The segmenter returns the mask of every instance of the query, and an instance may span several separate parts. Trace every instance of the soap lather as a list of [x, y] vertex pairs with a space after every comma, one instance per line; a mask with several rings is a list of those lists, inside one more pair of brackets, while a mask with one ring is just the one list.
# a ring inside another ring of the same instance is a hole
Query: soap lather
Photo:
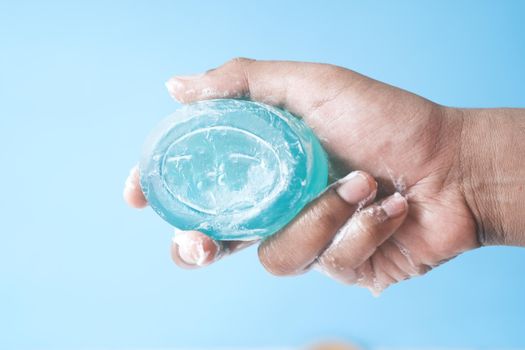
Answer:
[[323, 191], [327, 184], [328, 172], [328, 163], [326, 155], [314, 133], [305, 123], [288, 112], [265, 104], [243, 100], [219, 99], [199, 102], [183, 106], [157, 126], [147, 140], [139, 165], [141, 187], [152, 208], [166, 221], [181, 230], [198, 230], [218, 240], [248, 240], [266, 237], [284, 227], [310, 201]]

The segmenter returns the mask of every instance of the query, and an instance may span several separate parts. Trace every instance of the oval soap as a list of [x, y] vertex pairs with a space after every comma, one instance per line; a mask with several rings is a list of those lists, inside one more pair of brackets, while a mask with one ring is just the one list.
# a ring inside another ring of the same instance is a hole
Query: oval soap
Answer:
[[183, 106], [159, 124], [153, 131], [146, 142], [139, 165], [141, 186], [145, 196], [153, 209], [167, 222], [181, 230], [198, 230], [218, 240], [248, 240], [266, 237], [281, 229], [309, 202], [323, 191], [327, 184], [328, 174], [328, 163], [326, 155], [314, 133], [305, 123], [288, 112], [265, 104], [243, 100], [219, 99], [199, 102]]

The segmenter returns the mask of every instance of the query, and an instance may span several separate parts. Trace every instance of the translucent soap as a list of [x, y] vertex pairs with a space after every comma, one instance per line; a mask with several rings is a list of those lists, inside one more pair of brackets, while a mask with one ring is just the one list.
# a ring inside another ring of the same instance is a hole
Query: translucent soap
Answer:
[[150, 205], [161, 217], [172, 225], [183, 230], [198, 230], [216, 239], [225, 240], [249, 240], [269, 236], [284, 226], [310, 201], [326, 188], [328, 175], [328, 164], [326, 155], [314, 133], [305, 123], [288, 112], [265, 104], [242, 100], [220, 99], [204, 101], [183, 106], [157, 126], [146, 141], [139, 167], [141, 187]]

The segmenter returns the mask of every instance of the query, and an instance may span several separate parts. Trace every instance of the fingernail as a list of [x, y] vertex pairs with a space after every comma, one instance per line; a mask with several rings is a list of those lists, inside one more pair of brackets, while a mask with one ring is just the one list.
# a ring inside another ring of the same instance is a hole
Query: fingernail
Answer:
[[180, 91], [183, 85], [179, 79], [178, 81], [176, 77], [171, 78], [165, 82], [165, 86], [169, 93], [173, 98], [176, 98], [176, 95], [178, 91]]
[[136, 187], [136, 186], [134, 182], [132, 177], [130, 176], [129, 175], [125, 182], [124, 187], [124, 194], [127, 194], [133, 192]]
[[188, 80], [192, 80], [197, 79], [206, 74], [204, 73], [197, 73], [199, 74], [185, 75], [180, 75], [173, 77], [176, 79], [188, 81]]
[[135, 180], [138, 179], [139, 175], [139, 170], [138, 165], [136, 165], [132, 167], [125, 182], [125, 189], [133, 189], [136, 187], [135, 184]]
[[388, 216], [389, 218], [393, 218], [398, 216], [405, 212], [407, 207], [407, 203], [406, 200], [400, 193], [396, 192], [396, 193], [382, 202], [381, 206]]
[[139, 171], [138, 166], [134, 166], [131, 170], [127, 178], [124, 185], [123, 196], [126, 201], [134, 207], [138, 209], [142, 209], [145, 204], [140, 201], [140, 203], [137, 202], [138, 199], [136, 194], [137, 190], [137, 186], [139, 182]]
[[372, 189], [369, 182], [367, 177], [359, 171], [354, 171], [348, 175], [344, 178], [340, 180], [341, 184], [336, 188], [336, 191], [342, 199], [351, 204], [357, 204], [362, 201], [368, 198], [372, 194]]
[[183, 262], [189, 265], [193, 265], [202, 266], [206, 260], [208, 256], [204, 249], [202, 240], [197, 238], [192, 237], [182, 234], [173, 237], [173, 243], [177, 244], [179, 256]]

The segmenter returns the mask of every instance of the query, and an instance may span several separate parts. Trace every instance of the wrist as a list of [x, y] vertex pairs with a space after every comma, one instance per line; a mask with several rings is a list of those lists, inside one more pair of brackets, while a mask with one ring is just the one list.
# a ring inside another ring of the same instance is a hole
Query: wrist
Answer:
[[461, 186], [466, 203], [472, 214], [477, 226], [477, 236], [481, 245], [525, 245], [525, 202], [523, 198], [525, 194], [525, 111], [516, 109], [450, 109], [457, 117], [462, 119], [462, 126], [460, 154], [458, 158]]

